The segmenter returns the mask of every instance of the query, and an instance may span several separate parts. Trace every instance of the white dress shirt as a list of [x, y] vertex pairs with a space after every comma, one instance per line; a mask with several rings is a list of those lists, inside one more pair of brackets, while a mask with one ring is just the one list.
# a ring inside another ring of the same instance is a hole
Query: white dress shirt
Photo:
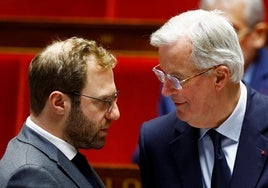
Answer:
[[34, 131], [40, 135], [45, 138], [54, 145], [70, 160], [76, 155], [77, 151], [75, 147], [61, 139], [53, 135], [42, 128], [33, 122], [29, 116], [26, 120], [26, 125]]
[[[241, 94], [238, 103], [235, 108], [231, 115], [215, 130], [225, 136], [222, 140], [222, 149], [226, 159], [231, 172], [232, 174], [233, 170], [240, 136], [243, 120], [245, 115], [247, 96], [247, 90], [245, 85], [241, 81], [240, 86], [241, 90]], [[203, 188], [211, 188], [211, 180], [213, 168], [214, 160], [214, 155], [213, 144], [208, 134], [206, 134], [209, 129], [200, 129], [200, 135], [198, 144], [199, 152], [199, 156], [203, 178]]]

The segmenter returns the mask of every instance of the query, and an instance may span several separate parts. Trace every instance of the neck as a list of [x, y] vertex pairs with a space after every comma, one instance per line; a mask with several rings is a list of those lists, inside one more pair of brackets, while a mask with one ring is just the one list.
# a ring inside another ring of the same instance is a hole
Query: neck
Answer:
[[218, 120], [213, 124], [217, 126], [216, 127], [221, 125], [232, 113], [237, 105], [241, 94], [240, 83], [237, 84], [233, 83], [228, 83], [227, 85], [222, 92], [219, 101], [218, 115], [217, 117], [219, 118], [214, 118]]

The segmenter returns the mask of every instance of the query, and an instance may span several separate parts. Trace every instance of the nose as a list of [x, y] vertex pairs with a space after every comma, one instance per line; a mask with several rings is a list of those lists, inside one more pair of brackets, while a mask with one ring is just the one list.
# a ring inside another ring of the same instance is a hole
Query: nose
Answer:
[[166, 79], [163, 83], [161, 92], [163, 96], [169, 96], [177, 93], [178, 91], [172, 84], [171, 82]]
[[118, 120], [120, 117], [120, 113], [117, 103], [115, 102], [112, 106], [111, 111], [108, 113], [106, 113], [106, 117], [111, 120]]

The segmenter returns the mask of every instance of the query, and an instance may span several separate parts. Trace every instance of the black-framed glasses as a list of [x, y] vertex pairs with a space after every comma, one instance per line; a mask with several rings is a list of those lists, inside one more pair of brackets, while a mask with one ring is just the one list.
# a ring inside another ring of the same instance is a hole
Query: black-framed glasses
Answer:
[[68, 93], [76, 95], [78, 96], [81, 96], [92, 99], [108, 104], [107, 110], [106, 113], [110, 113], [112, 109], [112, 106], [117, 99], [119, 95], [119, 91], [117, 90], [113, 95], [108, 97], [107, 99], [103, 99], [96, 97], [89, 96], [84, 94], [80, 94], [79, 92], [76, 92], [74, 91]]
[[161, 66], [159, 64], [155, 66], [152, 70], [155, 74], [159, 80], [160, 82], [164, 83], [167, 78], [173, 85], [177, 90], [181, 90], [182, 88], [182, 84], [190, 80], [191, 79], [201, 75], [205, 73], [214, 68], [214, 67], [209, 68], [194, 75], [188, 77], [182, 80], [180, 80], [174, 76], [173, 76], [169, 74], [164, 73], [163, 71], [157, 68], [157, 67]]

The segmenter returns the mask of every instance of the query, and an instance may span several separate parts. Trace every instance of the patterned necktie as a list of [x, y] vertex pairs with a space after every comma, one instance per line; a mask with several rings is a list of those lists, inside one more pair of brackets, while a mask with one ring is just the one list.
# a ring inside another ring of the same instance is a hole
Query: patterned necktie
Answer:
[[94, 188], [100, 187], [97, 182], [96, 178], [93, 172], [91, 167], [89, 165], [86, 158], [85, 157], [85, 156], [78, 152], [72, 160], [71, 160], [79, 170], [86, 178], [89, 182]]
[[216, 131], [212, 129], [208, 131], [208, 133], [213, 143], [214, 147], [214, 164], [212, 176], [211, 181], [211, 188], [228, 188], [230, 183], [231, 177], [231, 173], [229, 168], [225, 157], [221, 147], [221, 141], [222, 135]]

